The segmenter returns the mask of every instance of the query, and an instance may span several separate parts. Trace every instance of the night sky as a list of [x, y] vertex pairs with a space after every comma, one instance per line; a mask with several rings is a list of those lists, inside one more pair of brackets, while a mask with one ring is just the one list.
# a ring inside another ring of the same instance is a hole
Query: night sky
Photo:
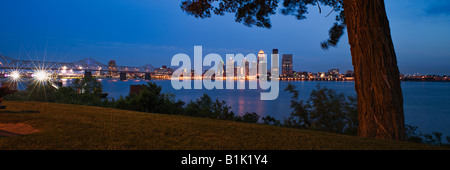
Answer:
[[[329, 28], [333, 25], [334, 15], [326, 16], [331, 9], [325, 7], [320, 15], [317, 7], [311, 6], [306, 20], [298, 21], [292, 16], [281, 15], [281, 3], [272, 19], [272, 29], [245, 26], [234, 21], [234, 15], [217, 16], [207, 19], [198, 19], [183, 12], [180, 7], [182, 1], [174, 0], [110, 0], [106, 1], [80, 0], [65, 1], [57, 0], [0, 0], [0, 55], [23, 59], [42, 59], [69, 62], [89, 57], [106, 64], [110, 60], [116, 60], [118, 65], [140, 66], [146, 64], [151, 64], [156, 67], [170, 64], [172, 56], [178, 53], [187, 53], [193, 58], [194, 45], [202, 45], [205, 53], [217, 53], [224, 57], [228, 53], [256, 53], [261, 49], [270, 53], [272, 48], [278, 48], [280, 54], [294, 54], [294, 70], [316, 72], [338, 67], [343, 72], [352, 69], [350, 50], [346, 34], [337, 47], [324, 52], [320, 47], [320, 42], [327, 39]], [[450, 74], [450, 0], [386, 0], [386, 6], [398, 59], [400, 71], [405, 74], [419, 73], [424, 74]]]

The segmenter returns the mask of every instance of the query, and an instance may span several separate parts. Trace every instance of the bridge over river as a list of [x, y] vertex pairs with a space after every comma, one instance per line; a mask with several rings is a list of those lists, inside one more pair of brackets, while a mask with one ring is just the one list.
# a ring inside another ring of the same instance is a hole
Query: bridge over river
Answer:
[[107, 65], [99, 62], [94, 59], [90, 58], [86, 58], [78, 61], [72, 62], [64, 62], [46, 61], [26, 60], [16, 59], [9, 57], [0, 55], [0, 70], [3, 75], [10, 73], [14, 71], [18, 71], [21, 73], [32, 72], [38, 70], [44, 70], [62, 75], [72, 73], [79, 72], [84, 73], [85, 76], [98, 75], [111, 76], [120, 75], [120, 79], [126, 79], [126, 75], [132, 76], [145, 75], [145, 79], [149, 79], [151, 74], [153, 74], [155, 68], [151, 64], [147, 64], [139, 67], [129, 66], [124, 66], [113, 64]]

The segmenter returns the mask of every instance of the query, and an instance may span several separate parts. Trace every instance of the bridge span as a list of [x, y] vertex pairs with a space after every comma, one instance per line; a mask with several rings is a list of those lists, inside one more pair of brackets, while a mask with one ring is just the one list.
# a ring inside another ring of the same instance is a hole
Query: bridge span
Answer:
[[[153, 74], [155, 69], [151, 64], [147, 64], [139, 67], [129, 66], [124, 66], [113, 64], [107, 65], [99, 62], [94, 59], [90, 58], [86, 58], [78, 61], [72, 62], [60, 62], [48, 61], [26, 60], [17, 59], [5, 56], [0, 55], [0, 70], [3, 74], [12, 72], [13, 71], [18, 71], [22, 73], [29, 71], [43, 70], [55, 72], [60, 75], [64, 75], [77, 72], [81, 72], [85, 76], [99, 75], [106, 76], [119, 76], [122, 80], [126, 79], [127, 75], [137, 77], [135, 76], [145, 75], [145, 79], [150, 79], [151, 74]], [[97, 74], [92, 74], [95, 72]]]
[[32, 70], [40, 69], [51, 70], [61, 70], [63, 69], [77, 71], [86, 71], [84, 70], [93, 71], [116, 72], [139, 73], [151, 73], [154, 71], [154, 67], [150, 63], [139, 67], [129, 66], [122, 66], [118, 65], [110, 66], [99, 62], [91, 58], [86, 58], [78, 61], [72, 62], [60, 62], [46, 61], [24, 60], [15, 59], [13, 58], [0, 55], [0, 69], [5, 70], [11, 69]]

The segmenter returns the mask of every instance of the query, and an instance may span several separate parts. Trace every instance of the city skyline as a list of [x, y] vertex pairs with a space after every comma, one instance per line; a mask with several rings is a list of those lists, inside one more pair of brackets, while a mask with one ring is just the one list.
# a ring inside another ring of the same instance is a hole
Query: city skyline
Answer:
[[[117, 65], [116, 60], [111, 60], [106, 64], [99, 62], [92, 58], [85, 58], [78, 61], [70, 62], [57, 62], [29, 60], [20, 60], [0, 55], [0, 65], [8, 69], [2, 71], [2, 76], [18, 79], [22, 74], [30, 76], [30, 73], [35, 73], [41, 71], [58, 75], [58, 77], [66, 77], [75, 78], [78, 76], [91, 76], [94, 71], [95, 75], [102, 77], [119, 78], [120, 74], [120, 80], [125, 80], [129, 77], [140, 79], [150, 80], [152, 77], [158, 79], [171, 79], [171, 76], [175, 69], [179, 69], [181, 67], [171, 67], [167, 65], [157, 66], [156, 67], [150, 64], [144, 64], [140, 66], [129, 66]], [[338, 68], [334, 68], [330, 69], [326, 72], [322, 70], [317, 72], [306, 70], [292, 70], [289, 66], [285, 67], [285, 57], [288, 57], [288, 63], [292, 65], [292, 54], [283, 54], [283, 58], [279, 67], [282, 72], [279, 72], [280, 80], [317, 80], [321, 81], [348, 80], [353, 81], [354, 74], [354, 70], [342, 70]], [[259, 65], [257, 66], [258, 61], [249, 62], [246, 57], [240, 62], [231, 57], [225, 64], [222, 59], [217, 65], [217, 68], [212, 66], [202, 66], [202, 79], [208, 69], [216, 70], [219, 76], [227, 76], [226, 72], [234, 69], [234, 77], [241, 79], [245, 77], [245, 79], [257, 79], [248, 75], [253, 75], [251, 67], [257, 72]], [[444, 74], [440, 75], [434, 74], [418, 74], [420, 73], [406, 74], [400, 73], [400, 79], [410, 81], [449, 81], [449, 75]], [[194, 71], [193, 66], [191, 70], [184, 69], [182, 74], [189, 74], [195, 79], [198, 75]], [[264, 60], [263, 58], [262, 62], [265, 67], [273, 64]], [[258, 57], [264, 57], [264, 51], [260, 50]], [[278, 49], [273, 49], [272, 53], [278, 55]], [[270, 76], [271, 72], [269, 66], [266, 71]], [[285, 75], [286, 70], [289, 74]], [[240, 78], [238, 76], [245, 76]]]
[[[80, 58], [93, 58], [105, 64], [110, 60], [115, 60], [122, 65], [138, 65], [142, 63], [148, 63], [158, 67], [162, 65], [168, 65], [172, 56], [178, 53], [193, 54], [193, 45], [203, 45], [206, 53], [217, 53], [223, 56], [228, 53], [232, 54], [241, 53], [245, 54], [256, 53], [260, 50], [270, 51], [274, 48], [280, 49], [280, 54], [294, 54], [293, 70], [317, 72], [324, 71], [334, 67], [343, 70], [353, 70], [349, 48], [346, 34], [337, 47], [326, 51], [321, 50], [319, 43], [327, 38], [328, 29], [332, 25], [333, 17], [326, 17], [325, 11], [321, 14], [312, 7], [306, 21], [297, 21], [294, 17], [277, 14], [272, 19], [273, 29], [249, 28], [233, 21], [233, 16], [227, 15], [220, 17], [216, 16], [211, 19], [198, 20], [185, 14], [180, 10], [180, 1], [148, 2], [140, 1], [132, 2], [110, 1], [106, 4], [101, 2], [78, 1], [74, 2], [44, 1], [35, 2], [22, 0], [10, 2], [2, 1], [0, 15], [9, 17], [1, 18], [0, 23], [7, 26], [0, 27], [0, 54], [9, 57], [24, 59], [29, 59], [26, 53], [33, 59], [46, 55], [48, 60], [54, 56], [53, 60], [62, 61], [75, 61]], [[396, 49], [400, 72], [407, 74], [421, 73], [426, 74], [450, 74], [448, 67], [450, 50], [446, 46], [450, 40], [450, 35], [445, 33], [449, 25], [449, 13], [441, 7], [449, 6], [449, 2], [435, 1], [415, 0], [413, 1], [387, 1], [386, 6], [391, 24], [393, 38]], [[299, 31], [292, 34], [292, 30]], [[324, 7], [323, 11], [329, 10]]]

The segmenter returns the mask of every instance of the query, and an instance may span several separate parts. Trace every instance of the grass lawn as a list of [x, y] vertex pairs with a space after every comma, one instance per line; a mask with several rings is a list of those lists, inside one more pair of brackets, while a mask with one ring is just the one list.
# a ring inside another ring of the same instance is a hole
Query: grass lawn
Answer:
[[0, 124], [26, 124], [40, 131], [28, 135], [5, 137], [0, 137], [0, 149], [57, 149], [83, 149], [91, 150], [118, 149], [122, 150], [135, 149], [189, 150], [208, 149], [218, 150], [222, 149], [243, 150], [274, 150], [349, 149], [438, 149], [441, 148], [420, 144], [379, 140], [297, 129], [284, 128], [258, 124], [250, 124], [210, 119], [127, 111], [115, 109], [64, 104], [31, 102], [6, 101], [1, 104], [7, 105], [7, 110], [0, 110]]

